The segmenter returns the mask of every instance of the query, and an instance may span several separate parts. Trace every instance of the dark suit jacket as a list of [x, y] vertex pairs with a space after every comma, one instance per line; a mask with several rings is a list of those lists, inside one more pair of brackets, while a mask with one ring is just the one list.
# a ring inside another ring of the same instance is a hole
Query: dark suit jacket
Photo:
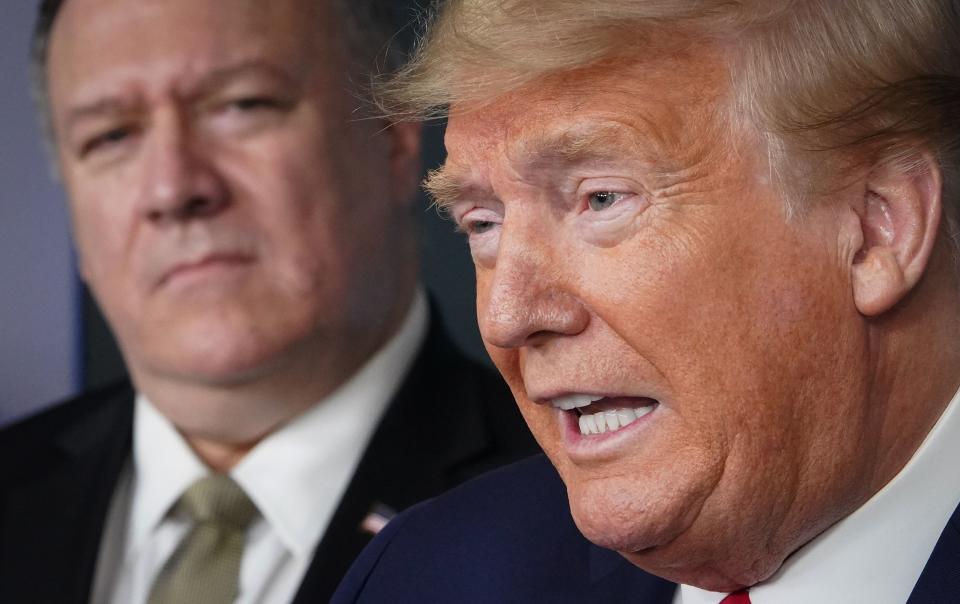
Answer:
[[[435, 500], [414, 507], [390, 523], [356, 561], [333, 598], [335, 604], [456, 602], [460, 604], [546, 603], [671, 604], [676, 585], [638, 569], [614, 552], [594, 546], [579, 533], [570, 515], [564, 486], [548, 460], [540, 455], [468, 483]], [[960, 602], [960, 509], [953, 515], [914, 590], [908, 604], [942, 604]]]
[[[115, 485], [131, 453], [134, 394], [128, 383], [77, 398], [0, 432], [0, 603], [34, 603], [69, 604], [89, 601], [101, 537]], [[376, 502], [399, 511], [443, 491], [476, 474], [532, 453], [536, 448], [505, 385], [493, 371], [465, 358], [449, 341], [434, 320], [421, 353], [376, 430], [318, 548], [294, 602], [327, 602], [344, 572], [370, 539], [358, 526]]]

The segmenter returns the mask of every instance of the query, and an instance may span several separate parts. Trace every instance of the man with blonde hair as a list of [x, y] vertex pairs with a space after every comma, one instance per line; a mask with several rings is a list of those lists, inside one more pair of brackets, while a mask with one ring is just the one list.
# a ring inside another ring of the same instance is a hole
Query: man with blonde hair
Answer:
[[465, 233], [477, 268], [479, 321], [485, 343], [547, 456], [490, 475], [399, 518], [371, 546], [342, 585], [335, 602], [649, 602], [669, 604], [936, 603], [960, 601], [960, 475], [954, 462], [960, 458], [960, 280], [956, 239], [960, 138], [960, 11], [950, 0], [622, 0], [452, 0], [443, 8], [413, 62], [385, 87], [384, 107], [398, 116], [449, 115], [446, 164], [426, 185]]

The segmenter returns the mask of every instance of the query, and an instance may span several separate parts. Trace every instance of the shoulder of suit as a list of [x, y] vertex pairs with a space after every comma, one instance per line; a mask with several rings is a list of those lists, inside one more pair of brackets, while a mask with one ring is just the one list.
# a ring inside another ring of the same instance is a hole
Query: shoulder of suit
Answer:
[[565, 489], [553, 466], [541, 454], [480, 476], [436, 498], [413, 507], [396, 518], [375, 541], [368, 555], [376, 558], [378, 580], [390, 582], [403, 576], [412, 590], [418, 586], [408, 583], [411, 572], [428, 592], [433, 582], [469, 584], [471, 573], [481, 569], [487, 574], [508, 578], [519, 573], [530, 576], [529, 558], [539, 552], [548, 552], [552, 560], [586, 555], [587, 542], [577, 530], [570, 516]]
[[566, 491], [555, 469], [542, 454], [479, 477], [435, 499], [412, 508], [392, 521], [361, 555], [343, 581], [332, 602], [336, 604], [451, 602], [466, 604], [550, 602], [554, 604], [613, 604], [641, 602], [664, 604], [672, 600], [675, 585], [632, 566], [615, 552], [594, 546], [580, 534], [570, 515]]
[[119, 421], [128, 423], [132, 418], [132, 410], [134, 395], [131, 385], [126, 380], [101, 388], [89, 391], [72, 398], [56, 403], [0, 429], [0, 468], [16, 463], [16, 457], [44, 448], [67, 432], [81, 430], [86, 424], [106, 424]]

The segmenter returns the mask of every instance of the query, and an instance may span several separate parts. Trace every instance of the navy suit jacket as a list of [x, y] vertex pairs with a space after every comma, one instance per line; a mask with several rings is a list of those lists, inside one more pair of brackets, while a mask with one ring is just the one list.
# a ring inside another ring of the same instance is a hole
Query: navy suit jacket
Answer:
[[[466, 358], [448, 339], [435, 319], [422, 350], [377, 428], [319, 544], [293, 603], [327, 602], [352, 561], [371, 539], [359, 526], [373, 505], [379, 503], [399, 511], [490, 469], [524, 457], [537, 450], [508, 389], [496, 373]], [[80, 397], [0, 431], [0, 603], [79, 604], [89, 601], [103, 529], [115, 487], [131, 452], [134, 394], [128, 383]]]
[[[359, 557], [332, 599], [335, 604], [454, 602], [459, 604], [538, 603], [671, 604], [676, 585], [638, 569], [614, 552], [594, 546], [579, 533], [570, 516], [565, 488], [551, 464], [541, 455], [478, 478], [435, 500], [414, 507], [391, 522]], [[960, 602], [960, 508], [945, 529], [912, 594], [908, 604], [943, 604]]]

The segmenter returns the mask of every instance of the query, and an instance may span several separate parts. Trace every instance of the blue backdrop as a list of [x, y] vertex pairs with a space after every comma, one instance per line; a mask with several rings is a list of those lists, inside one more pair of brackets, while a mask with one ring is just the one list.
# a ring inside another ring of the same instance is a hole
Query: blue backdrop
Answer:
[[0, 186], [3, 195], [0, 204], [0, 423], [75, 391], [79, 381], [78, 302], [68, 231], [68, 218], [59, 188], [53, 181], [34, 115], [29, 88], [27, 53], [30, 28], [33, 22], [34, 2], [20, 0], [6, 3], [0, 25], [0, 73], [3, 77], [0, 94]]

